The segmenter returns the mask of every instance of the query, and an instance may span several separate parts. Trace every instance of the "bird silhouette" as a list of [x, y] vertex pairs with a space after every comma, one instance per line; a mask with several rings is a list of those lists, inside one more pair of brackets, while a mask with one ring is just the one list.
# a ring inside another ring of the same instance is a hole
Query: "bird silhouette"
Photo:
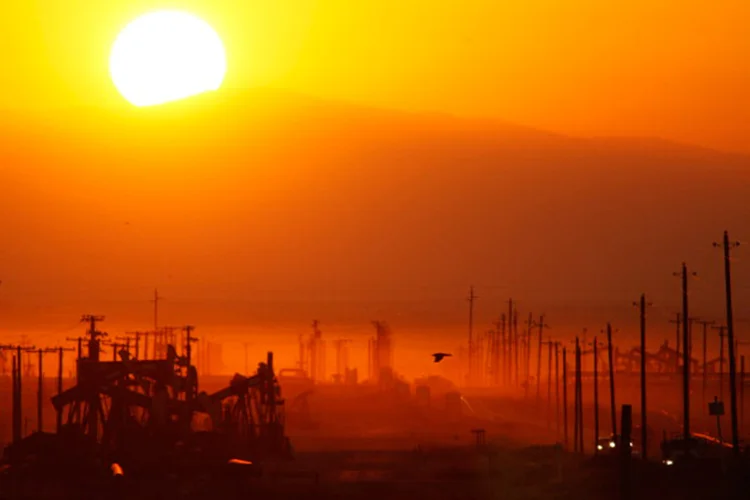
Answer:
[[434, 362], [437, 363], [441, 361], [444, 357], [448, 357], [453, 355], [452, 354], [439, 352], [440, 353], [435, 353], [431, 355], [434, 357]]

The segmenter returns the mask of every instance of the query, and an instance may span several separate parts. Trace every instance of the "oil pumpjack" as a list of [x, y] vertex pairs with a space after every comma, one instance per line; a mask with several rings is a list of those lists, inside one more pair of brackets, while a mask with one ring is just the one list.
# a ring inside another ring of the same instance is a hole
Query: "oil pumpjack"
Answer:
[[290, 458], [291, 445], [284, 431], [284, 403], [273, 365], [273, 353], [269, 352], [266, 361], [259, 363], [254, 375], [235, 374], [225, 388], [211, 394], [199, 391], [197, 370], [191, 363], [190, 336], [185, 340], [185, 354], [181, 357], [173, 345], [167, 345], [165, 359], [136, 360], [127, 349], [120, 349], [114, 361], [102, 361], [100, 357], [102, 339], [106, 334], [95, 329], [102, 317], [86, 316], [91, 325], [86, 334], [87, 356], [81, 356], [76, 363], [76, 384], [51, 398], [61, 424], [56, 433], [35, 433], [7, 446], [3, 459], [13, 468], [15, 464], [46, 463], [56, 468], [88, 463], [117, 463], [125, 470], [142, 470], [168, 466], [172, 470], [181, 466], [223, 464], [238, 460], [256, 463], [272, 458]]

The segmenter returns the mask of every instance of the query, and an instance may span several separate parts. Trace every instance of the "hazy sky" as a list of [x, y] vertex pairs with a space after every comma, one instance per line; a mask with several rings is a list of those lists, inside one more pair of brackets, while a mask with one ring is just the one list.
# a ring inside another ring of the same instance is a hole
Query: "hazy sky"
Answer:
[[462, 115], [485, 115], [563, 132], [587, 135], [610, 134], [653, 135], [722, 148], [749, 151], [747, 122], [750, 117], [750, 36], [750, 3], [745, 0], [717, 0], [709, 4], [696, 0], [636, 0], [603, 2], [599, 0], [409, 0], [350, 1], [338, 0], [293, 0], [270, 2], [248, 2], [240, 0], [113, 0], [101, 3], [84, 0], [27, 0], [5, 5], [0, 19], [3, 77], [0, 81], [0, 107], [121, 104], [109, 79], [107, 63], [110, 46], [121, 27], [141, 13], [159, 7], [185, 8], [205, 18], [223, 37], [230, 60], [226, 86], [275, 86], [317, 95], [365, 102], [394, 108], [446, 111]]
[[[80, 313], [107, 313], [109, 328], [146, 328], [151, 322], [151, 290], [157, 285], [167, 297], [164, 313], [170, 322], [257, 330], [286, 319], [284, 343], [293, 357], [297, 332], [306, 331], [313, 316], [330, 325], [357, 325], [368, 332], [370, 319], [386, 319], [400, 332], [421, 324], [420, 339], [437, 336], [433, 326], [451, 324], [442, 334], [451, 349], [465, 334], [467, 287], [478, 286], [477, 329], [488, 329], [510, 294], [521, 301], [522, 312], [546, 312], [559, 337], [575, 335], [586, 324], [595, 332], [609, 319], [636, 330], [632, 302], [645, 290], [656, 303], [653, 328], [666, 330], [679, 302], [679, 282], [672, 275], [684, 258], [702, 274], [690, 293], [695, 315], [721, 319], [723, 300], [721, 254], [710, 245], [726, 227], [740, 240], [750, 235], [750, 160], [666, 147], [659, 143], [577, 141], [476, 121], [386, 112], [300, 99], [288, 93], [232, 91], [264, 87], [406, 111], [440, 111], [465, 117], [483, 116], [568, 134], [655, 136], [750, 154], [750, 1], [649, 0], [275, 1], [17, 0], [0, 11], [0, 314], [2, 335], [76, 328]], [[135, 110], [118, 95], [108, 75], [108, 53], [118, 31], [140, 14], [159, 7], [181, 7], [201, 16], [221, 34], [229, 56], [223, 105], [197, 111]], [[747, 334], [750, 272], [740, 254], [735, 272], [738, 316]], [[77, 106], [102, 109], [58, 111]]]

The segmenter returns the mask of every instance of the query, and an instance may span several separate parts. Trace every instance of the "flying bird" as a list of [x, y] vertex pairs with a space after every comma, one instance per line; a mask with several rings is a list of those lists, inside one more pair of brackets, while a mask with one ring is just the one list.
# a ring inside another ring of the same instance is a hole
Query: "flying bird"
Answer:
[[453, 355], [452, 354], [439, 352], [440, 353], [435, 353], [431, 355], [434, 357], [434, 362], [437, 363], [441, 361], [444, 357], [448, 357]]

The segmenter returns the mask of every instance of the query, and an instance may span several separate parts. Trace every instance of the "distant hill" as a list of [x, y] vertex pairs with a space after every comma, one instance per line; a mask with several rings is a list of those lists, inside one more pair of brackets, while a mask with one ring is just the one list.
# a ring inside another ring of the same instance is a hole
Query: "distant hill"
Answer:
[[[158, 109], [70, 110], [44, 117], [0, 115], [1, 220], [0, 269], [6, 286], [28, 291], [30, 297], [64, 292], [70, 300], [83, 300], [92, 289], [114, 296], [157, 282], [191, 297], [245, 297], [305, 300], [440, 300], [456, 295], [452, 308], [413, 307], [413, 317], [464, 315], [463, 294], [470, 283], [483, 287], [484, 315], [496, 314], [489, 304], [513, 293], [529, 302], [556, 304], [628, 304], [643, 290], [659, 298], [661, 308], [677, 302], [678, 284], [671, 274], [685, 258], [702, 276], [693, 294], [697, 307], [720, 312], [721, 260], [711, 244], [725, 228], [741, 239], [750, 235], [750, 158], [649, 138], [574, 138], [504, 123], [374, 109], [277, 92], [262, 90], [222, 92]], [[748, 306], [748, 266], [736, 265], [738, 307]]]

